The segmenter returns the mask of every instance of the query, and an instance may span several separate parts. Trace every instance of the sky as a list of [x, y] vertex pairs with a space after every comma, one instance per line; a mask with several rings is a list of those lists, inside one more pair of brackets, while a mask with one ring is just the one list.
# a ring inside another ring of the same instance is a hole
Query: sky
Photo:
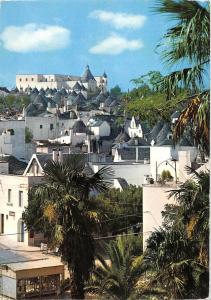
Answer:
[[154, 0], [24, 0], [0, 0], [0, 86], [15, 87], [15, 74], [60, 74], [81, 75], [88, 63], [94, 76], [102, 75], [104, 71], [107, 73], [109, 86], [111, 88], [118, 84], [124, 92], [132, 86], [130, 80], [145, 74], [150, 71], [159, 70], [162, 74], [166, 74], [167, 70], [156, 50], [156, 46], [170, 24], [165, 16], [152, 13], [152, 7], [155, 2]]

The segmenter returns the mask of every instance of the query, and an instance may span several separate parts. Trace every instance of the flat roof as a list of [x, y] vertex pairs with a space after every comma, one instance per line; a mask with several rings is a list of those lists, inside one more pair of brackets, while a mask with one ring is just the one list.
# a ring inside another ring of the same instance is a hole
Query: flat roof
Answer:
[[10, 269], [14, 271], [18, 271], [32, 269], [51, 268], [51, 267], [64, 266], [64, 265], [61, 261], [60, 262], [58, 257], [57, 259], [52, 256], [48, 256], [50, 257], [36, 260], [31, 261], [33, 260], [23, 262], [6, 264]]
[[64, 264], [60, 261], [60, 257], [56, 257], [52, 255], [48, 254], [43, 254], [41, 250], [38, 247], [36, 252], [35, 250], [32, 251], [20, 249], [12, 250], [5, 247], [3, 245], [2, 249], [0, 243], [0, 265], [4, 265], [8, 266], [11, 270], [16, 271], [32, 269], [48, 268], [52, 267], [63, 266]]

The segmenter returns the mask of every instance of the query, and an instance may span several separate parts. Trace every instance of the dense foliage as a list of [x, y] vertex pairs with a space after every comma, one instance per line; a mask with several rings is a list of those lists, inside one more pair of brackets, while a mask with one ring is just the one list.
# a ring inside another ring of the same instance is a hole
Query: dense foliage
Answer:
[[189, 89], [189, 99], [175, 127], [174, 136], [175, 142], [181, 137], [185, 131], [192, 127], [196, 144], [202, 147], [207, 155], [209, 152], [209, 112], [210, 106], [209, 93], [209, 89], [205, 89], [208, 85], [207, 76], [210, 60], [210, 20], [209, 3], [200, 3], [199, 1], [175, 0], [158, 0], [154, 11], [165, 14], [173, 20], [173, 24], [164, 35], [159, 46], [165, 63], [174, 67], [175, 71], [162, 78], [159, 89], [166, 94], [169, 100], [175, 96], [181, 88]]
[[6, 110], [4, 109], [11, 110], [15, 110], [22, 111], [22, 109], [30, 104], [30, 97], [26, 95], [8, 95], [4, 97], [0, 97], [0, 110]]
[[176, 204], [167, 205], [163, 213], [164, 222], [163, 227], [153, 233], [149, 238], [145, 255], [151, 264], [151, 268], [155, 274], [155, 285], [165, 287], [169, 299], [193, 299], [204, 298], [208, 296], [209, 288], [209, 222], [209, 174], [201, 172], [199, 174], [195, 172], [195, 179], [187, 181], [181, 185], [179, 189], [175, 190], [170, 193], [170, 197], [176, 197]]
[[111, 189], [104, 193], [99, 194], [96, 198], [96, 202], [98, 207], [98, 210], [101, 211], [101, 215], [103, 216], [101, 220], [101, 232], [106, 233], [118, 234], [132, 230], [136, 232], [140, 232], [142, 220], [142, 188], [131, 185], [122, 191], [115, 189]]

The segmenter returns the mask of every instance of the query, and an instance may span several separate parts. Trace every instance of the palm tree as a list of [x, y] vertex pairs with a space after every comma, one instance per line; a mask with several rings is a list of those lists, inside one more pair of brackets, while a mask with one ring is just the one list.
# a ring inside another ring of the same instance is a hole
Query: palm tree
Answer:
[[[89, 277], [91, 271], [94, 265], [94, 242], [91, 229], [93, 224], [97, 218], [96, 212], [90, 211], [88, 206], [89, 202], [88, 198], [91, 191], [95, 191], [102, 192], [107, 190], [111, 183], [110, 179], [112, 174], [111, 169], [104, 167], [94, 174], [87, 174], [84, 159], [76, 155], [71, 155], [62, 162], [49, 161], [44, 168], [44, 183], [33, 188], [33, 196], [37, 199], [42, 199], [42, 205], [44, 216], [48, 221], [52, 227], [51, 237], [51, 242], [59, 247], [59, 251], [64, 262], [67, 263], [70, 274], [70, 281], [71, 297], [74, 299], [84, 299], [84, 283]], [[30, 198], [29, 203], [30, 206]]]
[[149, 282], [146, 280], [145, 275], [148, 267], [144, 260], [144, 256], [141, 253], [141, 243], [139, 237], [125, 236], [117, 237], [117, 240], [113, 241], [106, 245], [107, 262], [102, 256], [98, 256], [99, 263], [93, 273], [93, 276], [86, 289], [87, 290], [104, 299], [125, 299], [137, 299], [141, 297], [142, 300], [147, 295], [161, 294], [162, 290], [155, 289], [151, 289]]
[[168, 205], [163, 213], [164, 221], [164, 226], [152, 234], [149, 239], [147, 245], [147, 249], [145, 255], [152, 264], [153, 269], [156, 274], [155, 284], [159, 287], [161, 283], [168, 290], [168, 299], [182, 299], [203, 298], [208, 296], [209, 286], [208, 272], [209, 264], [208, 258], [209, 248], [209, 173], [198, 173], [195, 172], [195, 179], [186, 181], [179, 189], [172, 191], [169, 196], [175, 197], [177, 201], [175, 205]]
[[[209, 90], [204, 90], [205, 83], [205, 76], [209, 66], [210, 58], [210, 26], [209, 5], [202, 4], [197, 1], [179, 0], [157, 0], [157, 4], [153, 9], [157, 12], [166, 14], [171, 17], [174, 22], [172, 27], [168, 29], [161, 42], [157, 47], [162, 47], [162, 56], [166, 64], [174, 66], [177, 70], [164, 77], [160, 83], [160, 89], [166, 93], [168, 99], [176, 95], [177, 91], [183, 88], [188, 89], [190, 96], [186, 101], [187, 104], [178, 121], [174, 133], [174, 138], [176, 142], [191, 123], [195, 133], [195, 142], [203, 147], [207, 154], [209, 150]], [[186, 67], [180, 69], [182, 63]]]

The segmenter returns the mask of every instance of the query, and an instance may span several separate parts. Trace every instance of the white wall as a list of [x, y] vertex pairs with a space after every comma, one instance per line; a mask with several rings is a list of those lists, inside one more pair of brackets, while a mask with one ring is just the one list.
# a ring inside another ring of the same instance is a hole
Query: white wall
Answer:
[[[175, 178], [175, 162], [171, 161], [172, 158], [177, 160], [176, 164], [177, 174], [177, 178], [180, 178], [185, 177], [184, 166], [185, 168], [184, 163], [179, 161], [179, 153], [180, 151], [184, 151], [186, 152], [185, 156], [187, 157], [188, 154], [191, 163], [195, 158], [197, 154], [197, 149], [194, 147], [185, 147], [183, 146], [174, 148], [170, 146], [151, 146], [150, 149], [150, 156], [151, 174], [155, 181], [156, 177], [156, 161], [158, 166], [157, 170], [158, 176], [161, 175], [162, 171], [165, 170], [169, 170], [172, 176]], [[166, 165], [165, 161], [167, 160], [169, 164]], [[187, 159], [185, 163], [187, 163], [188, 165], [188, 163]], [[171, 166], [168, 165], [170, 164]]]
[[[1, 120], [0, 123], [0, 133], [1, 131], [0, 138], [0, 153], [5, 154], [12, 155], [18, 158], [25, 158], [25, 122], [22, 120]], [[14, 129], [14, 135], [12, 135], [7, 131], [6, 133], [2, 132], [10, 129]]]
[[[52, 116], [42, 117], [30, 117], [26, 116], [25, 121], [26, 127], [28, 127], [30, 131], [33, 135], [33, 139], [38, 140], [46, 140], [49, 138], [54, 139], [52, 138], [56, 138], [59, 134], [59, 126], [57, 125], [58, 123], [59, 125], [57, 116], [53, 115]], [[50, 124], [53, 124], [53, 128], [51, 131], [50, 127]], [[40, 128], [40, 125], [42, 125], [42, 128]]]
[[[35, 183], [39, 183], [42, 177], [30, 177], [22, 176], [8, 175], [4, 175], [0, 174], [0, 214], [4, 214], [4, 234], [12, 234], [8, 236], [8, 237], [15, 242], [17, 242], [18, 238], [18, 223], [19, 220], [22, 219], [22, 215], [24, 208], [28, 203], [28, 188]], [[23, 191], [23, 201], [21, 206], [19, 206], [19, 191]], [[24, 238], [24, 243], [28, 245], [28, 235], [25, 231]], [[8, 189], [11, 189], [11, 200], [12, 201], [8, 202]]]
[[162, 216], [161, 212], [163, 211], [166, 204], [175, 203], [175, 202], [174, 198], [168, 199], [168, 191], [169, 191], [176, 188], [176, 186], [169, 186], [165, 185], [161, 186], [153, 185], [154, 184], [150, 185], [144, 185], [143, 188], [143, 248], [147, 247], [146, 246], [146, 241], [147, 239], [154, 230], [160, 228], [158, 227], [162, 225]]
[[1, 287], [0, 294], [0, 299], [4, 299], [3, 295], [13, 299], [16, 299], [17, 295], [16, 294], [16, 280], [15, 278], [11, 278], [3, 275], [4, 276], [0, 277], [0, 289]]
[[114, 177], [119, 177], [123, 178], [130, 184], [138, 186], [142, 186], [143, 183], [144, 185], [144, 175], [149, 175], [150, 173], [150, 164], [132, 163], [108, 163], [104, 165], [102, 164], [92, 164], [92, 165], [94, 172], [96, 172], [101, 168], [104, 166], [108, 166], [112, 168], [115, 172]]

